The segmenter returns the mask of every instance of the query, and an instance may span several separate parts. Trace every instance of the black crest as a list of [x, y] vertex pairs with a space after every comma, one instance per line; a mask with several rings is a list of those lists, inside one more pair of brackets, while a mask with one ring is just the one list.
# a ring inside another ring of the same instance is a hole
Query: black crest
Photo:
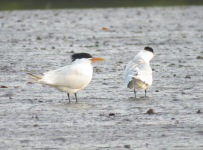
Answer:
[[92, 58], [92, 56], [90, 54], [86, 53], [76, 53], [71, 56], [72, 62], [76, 60], [77, 59], [88, 58]]
[[153, 49], [150, 47], [145, 47], [144, 50], [149, 51], [153, 53]]

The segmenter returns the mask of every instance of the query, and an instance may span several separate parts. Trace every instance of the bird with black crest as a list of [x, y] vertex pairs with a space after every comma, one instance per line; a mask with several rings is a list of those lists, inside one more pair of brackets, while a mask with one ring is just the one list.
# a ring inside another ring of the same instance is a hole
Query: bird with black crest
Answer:
[[100, 61], [107, 60], [102, 58], [96, 57], [92, 57], [90, 54], [86, 53], [76, 53], [71, 56], [72, 62], [70, 65], [54, 70], [49, 71], [45, 73], [42, 74], [44, 75], [39, 75], [28, 73], [27, 74], [31, 77], [33, 78], [32, 82], [36, 82], [42, 84], [48, 85], [52, 87], [54, 87], [60, 91], [65, 92], [66, 92], [69, 100], [69, 104], [71, 102], [69, 94], [73, 93], [75, 94], [76, 102], [78, 101], [77, 98], [76, 92], [82, 89], [88, 85], [92, 79], [93, 72], [93, 68], [91, 64], [94, 61]]
[[133, 59], [129, 61], [125, 68], [124, 78], [127, 86], [130, 89], [134, 89], [135, 99], [136, 97], [136, 89], [140, 89], [140, 88], [145, 90], [145, 98], [146, 96], [146, 90], [148, 85], [151, 86], [152, 84], [153, 79], [152, 76], [152, 70], [149, 63], [152, 58], [154, 57], [154, 53], [152, 48], [150, 47], [146, 47], [138, 53]]

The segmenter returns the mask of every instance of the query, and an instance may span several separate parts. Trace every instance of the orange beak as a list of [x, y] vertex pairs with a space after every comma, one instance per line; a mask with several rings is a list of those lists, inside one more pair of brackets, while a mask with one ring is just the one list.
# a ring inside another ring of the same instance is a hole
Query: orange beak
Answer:
[[96, 57], [94, 57], [89, 60], [94, 61], [103, 61], [107, 59]]

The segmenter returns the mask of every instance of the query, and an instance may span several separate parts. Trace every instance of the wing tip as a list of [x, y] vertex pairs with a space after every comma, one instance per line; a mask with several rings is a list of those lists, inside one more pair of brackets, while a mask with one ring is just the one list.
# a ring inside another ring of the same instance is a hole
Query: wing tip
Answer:
[[39, 75], [32, 74], [30, 73], [25, 73], [28, 75], [32, 78], [36, 80], [42, 79], [43, 76]]

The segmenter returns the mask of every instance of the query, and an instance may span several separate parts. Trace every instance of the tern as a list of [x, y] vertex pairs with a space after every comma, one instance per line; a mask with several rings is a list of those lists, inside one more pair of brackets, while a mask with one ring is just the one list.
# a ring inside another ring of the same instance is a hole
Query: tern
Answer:
[[82, 89], [88, 85], [92, 79], [93, 72], [93, 68], [91, 64], [94, 61], [102, 61], [107, 59], [96, 57], [92, 57], [90, 54], [86, 53], [76, 53], [71, 56], [72, 62], [72, 64], [58, 69], [56, 70], [52, 70], [45, 73], [42, 74], [44, 75], [39, 75], [28, 73], [27, 74], [34, 79], [33, 82], [36, 82], [42, 84], [48, 85], [52, 87], [54, 87], [60, 91], [65, 92], [66, 92], [70, 103], [70, 98], [69, 94], [74, 92], [76, 101], [77, 104], [77, 97], [76, 92]]
[[136, 91], [135, 89], [140, 89], [138, 88], [145, 89], [145, 98], [146, 96], [146, 89], [148, 85], [151, 86], [152, 84], [153, 79], [152, 76], [152, 70], [149, 63], [150, 61], [154, 56], [153, 49], [150, 47], [146, 47], [138, 53], [133, 59], [129, 61], [125, 68], [125, 71], [124, 76], [126, 84], [129, 89], [134, 89], [135, 98], [136, 98]]

